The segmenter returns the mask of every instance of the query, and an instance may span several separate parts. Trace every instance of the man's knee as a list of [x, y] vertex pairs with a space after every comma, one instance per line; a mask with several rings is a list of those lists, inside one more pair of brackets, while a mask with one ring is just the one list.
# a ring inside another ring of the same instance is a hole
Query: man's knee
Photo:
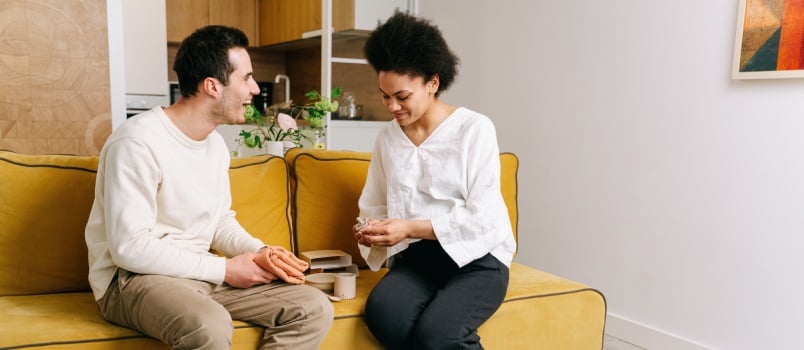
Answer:
[[165, 341], [170, 344], [173, 349], [227, 349], [231, 347], [233, 332], [233, 327], [232, 320], [228, 312], [223, 307], [217, 308], [213, 306], [208, 308], [200, 308], [208, 310], [200, 310], [196, 307], [195, 312], [184, 315], [178, 316], [165, 331], [167, 333]]
[[329, 329], [334, 319], [334, 308], [331, 301], [322, 293], [316, 291], [307, 298], [305, 306], [309, 314], [309, 318], [315, 320], [324, 331]]

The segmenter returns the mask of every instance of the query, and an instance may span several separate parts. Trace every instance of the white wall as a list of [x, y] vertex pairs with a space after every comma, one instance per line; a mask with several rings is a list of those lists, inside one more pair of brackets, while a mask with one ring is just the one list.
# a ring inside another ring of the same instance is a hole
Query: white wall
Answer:
[[436, 21], [463, 62], [460, 77], [443, 99], [487, 113], [496, 123], [502, 150], [516, 152], [520, 158], [520, 252], [517, 261], [588, 284], [604, 292], [608, 303], [607, 332], [650, 349], [804, 349], [800, 331], [804, 325], [804, 220], [804, 79], [735, 81], [730, 78], [738, 0], [612, 1], [441, 0], [419, 2], [419, 14]]

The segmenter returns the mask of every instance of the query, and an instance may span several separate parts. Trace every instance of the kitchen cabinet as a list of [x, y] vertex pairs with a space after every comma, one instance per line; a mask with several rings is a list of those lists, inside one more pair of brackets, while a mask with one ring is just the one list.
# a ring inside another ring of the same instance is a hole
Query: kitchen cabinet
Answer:
[[332, 0], [332, 25], [334, 33], [357, 30], [368, 31], [375, 29], [379, 21], [383, 21], [393, 14], [394, 9], [398, 8], [403, 11], [407, 11], [411, 9], [410, 0]]
[[259, 0], [259, 24], [260, 46], [267, 46], [285, 43], [321, 35], [322, 23], [322, 7], [323, 1], [331, 1], [331, 19], [330, 24], [333, 29], [334, 33], [349, 33], [355, 31], [362, 31], [366, 32], [374, 29], [379, 21], [383, 20], [392, 14], [395, 7], [406, 11], [409, 7], [409, 0]]
[[247, 36], [252, 46], [256, 46], [259, 42], [257, 35], [257, 0], [166, 0], [167, 28], [167, 42], [179, 43], [198, 28], [208, 25], [223, 25], [235, 27], [243, 31]]
[[259, 0], [259, 46], [267, 46], [302, 39], [302, 34], [308, 32], [316, 30], [321, 28], [321, 0]]

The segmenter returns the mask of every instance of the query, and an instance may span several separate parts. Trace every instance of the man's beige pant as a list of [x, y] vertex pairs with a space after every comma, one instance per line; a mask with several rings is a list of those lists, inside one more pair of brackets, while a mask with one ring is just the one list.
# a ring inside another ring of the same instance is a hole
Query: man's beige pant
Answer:
[[317, 349], [332, 324], [334, 312], [331, 303], [322, 291], [306, 285], [293, 285], [279, 282], [242, 289], [225, 285], [214, 285], [206, 282], [155, 275], [139, 275], [120, 269], [105, 295], [98, 304], [104, 318], [114, 323], [137, 330], [171, 345], [173, 349], [208, 349], [221, 350], [230, 348], [233, 330], [232, 318], [266, 327], [260, 349]]

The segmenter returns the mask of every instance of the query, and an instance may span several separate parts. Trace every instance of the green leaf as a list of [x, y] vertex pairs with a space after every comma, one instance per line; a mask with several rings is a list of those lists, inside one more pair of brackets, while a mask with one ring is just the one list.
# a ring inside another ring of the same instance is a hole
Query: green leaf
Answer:
[[307, 118], [308, 120], [319, 119], [323, 117], [323, 112], [320, 110], [314, 107], [308, 107], [306, 109], [308, 113]]
[[315, 128], [319, 128], [323, 126], [323, 119], [321, 118], [314, 118], [309, 120], [310, 124], [310, 127]]
[[254, 136], [250, 135], [248, 137], [244, 137], [243, 142], [246, 147], [253, 148], [257, 147], [258, 139], [259, 139], [255, 134]]
[[244, 116], [246, 120], [246, 121], [251, 122], [256, 122], [254, 123], [261, 121], [262, 118], [260, 113], [253, 104], [247, 104], [245, 110]]

